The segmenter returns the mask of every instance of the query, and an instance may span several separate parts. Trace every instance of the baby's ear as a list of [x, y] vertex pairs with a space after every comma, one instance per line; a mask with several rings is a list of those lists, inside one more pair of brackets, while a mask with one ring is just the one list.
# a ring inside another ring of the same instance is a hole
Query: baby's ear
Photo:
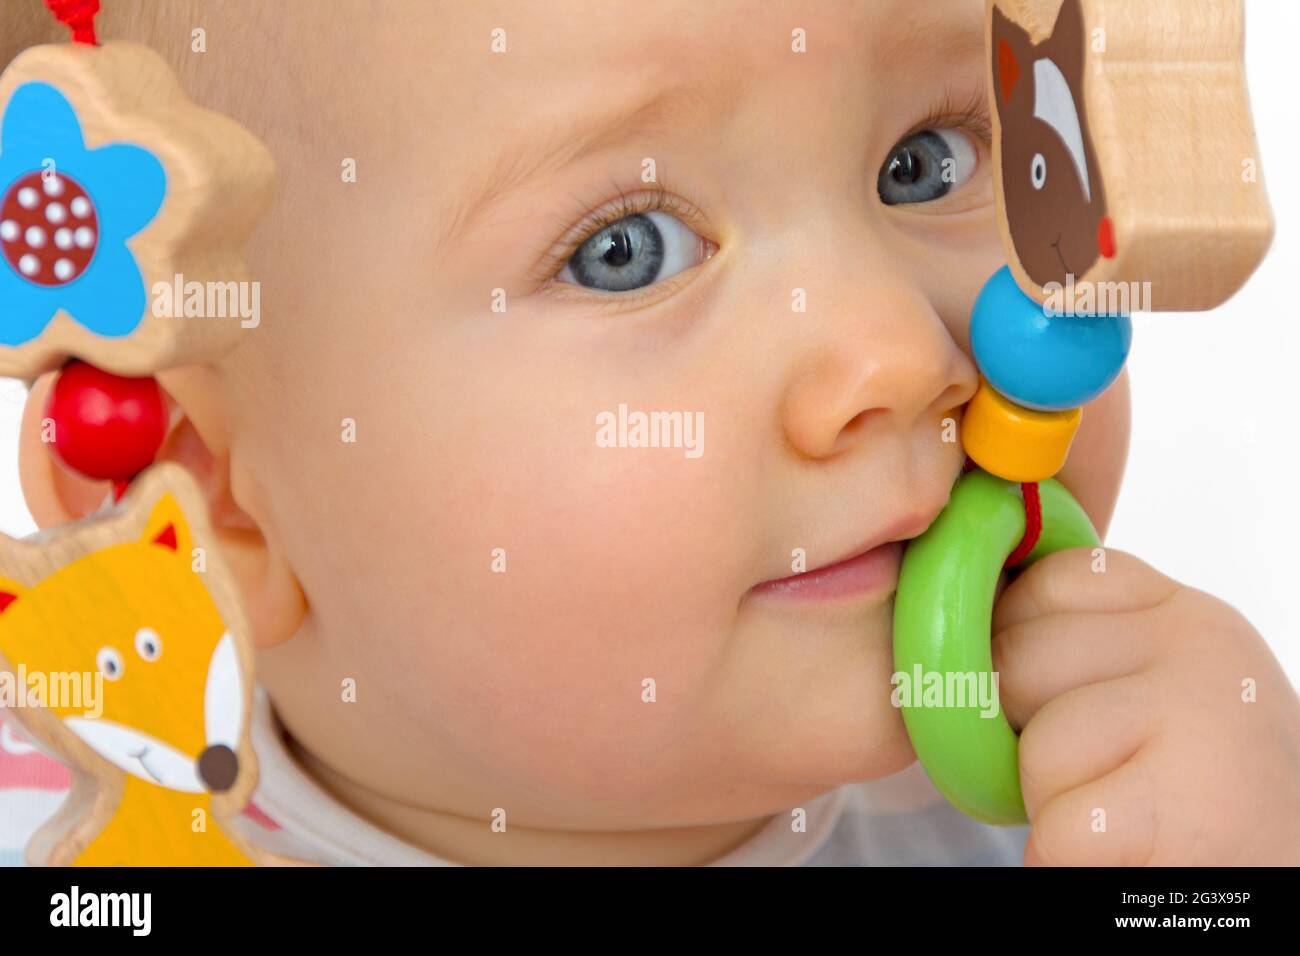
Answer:
[[0, 576], [0, 616], [25, 592], [26, 588], [17, 582], [4, 576]]
[[[247, 470], [236, 472], [230, 456], [231, 411], [217, 371], [207, 366], [187, 366], [159, 372], [159, 380], [181, 414], [156, 460], [178, 463], [194, 478], [203, 500], [209, 536], [203, 544], [216, 550], [233, 578], [244, 605], [253, 642], [257, 648], [270, 648], [287, 640], [297, 632], [307, 612], [306, 599], [286, 554], [275, 544], [259, 520], [269, 513], [261, 483]], [[191, 551], [177, 540], [188, 560]], [[242, 500], [235, 500], [235, 487], [241, 490]]]
[[169, 493], [165, 493], [155, 502], [140, 541], [159, 546], [176, 553], [188, 562], [192, 554], [193, 540], [189, 524], [175, 498]]

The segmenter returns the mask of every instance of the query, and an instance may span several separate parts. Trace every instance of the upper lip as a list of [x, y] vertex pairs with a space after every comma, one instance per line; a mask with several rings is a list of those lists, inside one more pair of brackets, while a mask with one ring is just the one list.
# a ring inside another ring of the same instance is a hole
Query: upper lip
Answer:
[[888, 543], [907, 541], [920, 535], [931, 525], [943, 508], [944, 504], [938, 506], [910, 513], [894, 523], [884, 532], [867, 543], [843, 554], [833, 560], [811, 567], [802, 573], [761, 581], [760, 585], [802, 577], [852, 560]]

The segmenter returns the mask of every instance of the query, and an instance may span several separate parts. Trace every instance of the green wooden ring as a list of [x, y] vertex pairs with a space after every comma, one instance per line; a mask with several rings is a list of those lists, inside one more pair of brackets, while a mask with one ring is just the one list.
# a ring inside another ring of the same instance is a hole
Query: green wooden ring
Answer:
[[[960, 478], [945, 509], [926, 532], [908, 545], [902, 562], [894, 612], [894, 654], [898, 695], [903, 679], [915, 687], [917, 674], [962, 675], [992, 675], [991, 624], [995, 590], [1005, 561], [1023, 537], [1025, 526], [1024, 505], [1019, 486], [977, 469]], [[999, 706], [993, 716], [982, 716], [978, 702], [962, 707], [925, 706], [915, 699], [902, 699], [902, 716], [914, 749], [933, 783], [949, 802], [973, 818], [990, 824], [1013, 825], [1027, 822], [1018, 771], [1018, 738]], [[1083, 509], [1058, 481], [1039, 482], [1043, 527], [1039, 540], [1023, 565], [1069, 547], [1099, 547], [1101, 541]]]

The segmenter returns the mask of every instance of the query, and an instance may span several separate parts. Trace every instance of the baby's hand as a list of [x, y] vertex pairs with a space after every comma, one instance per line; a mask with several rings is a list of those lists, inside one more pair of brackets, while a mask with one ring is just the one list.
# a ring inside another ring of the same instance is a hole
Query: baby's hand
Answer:
[[1022, 788], [1031, 828], [1025, 864], [1090, 865], [1300, 865], [1300, 700], [1262, 638], [1236, 610], [1209, 595], [1180, 585], [1128, 554], [1106, 550], [1103, 558], [1080, 548], [1051, 555], [1033, 565], [1006, 590], [994, 612], [993, 659], [1005, 714], [1021, 734], [1019, 759]]

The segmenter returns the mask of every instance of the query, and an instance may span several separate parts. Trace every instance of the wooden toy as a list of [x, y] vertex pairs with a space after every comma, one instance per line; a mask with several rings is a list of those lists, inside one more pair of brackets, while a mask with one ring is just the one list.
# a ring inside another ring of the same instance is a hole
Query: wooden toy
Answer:
[[18, 56], [0, 80], [0, 374], [28, 378], [59, 368], [45, 413], [55, 427], [51, 452], [75, 473], [112, 483], [114, 504], [85, 520], [19, 541], [0, 536], [0, 674], [28, 693], [14, 713], [32, 738], [75, 771], [72, 794], [26, 848], [29, 863], [57, 865], [238, 865], [291, 863], [251, 846], [230, 822], [245, 807], [256, 785], [257, 767], [249, 734], [253, 657], [238, 593], [213, 545], [203, 499], [183, 468], [153, 462], [169, 428], [167, 401], [153, 374], [182, 362], [212, 360], [232, 345], [242, 326], [238, 313], [172, 315], [149, 300], [155, 282], [232, 286], [248, 280], [241, 247], [270, 198], [275, 168], [267, 151], [235, 122], [190, 104], [159, 56], [134, 44], [95, 45], [93, 22], [98, 0], [45, 0], [73, 31], [74, 45], [35, 47]]
[[1063, 466], [1081, 418], [1081, 410], [1077, 408], [1060, 411], [1040, 411], [1022, 407], [1007, 399], [985, 381], [981, 381], [976, 393], [968, 405], [963, 419], [961, 436], [964, 448], [971, 459], [986, 470], [1010, 481], [1031, 482], [1043, 480], [1058, 473]]
[[134, 476], [144, 471], [153, 461], [169, 430], [167, 399], [154, 377], [129, 378], [113, 375], [75, 359], [61, 369], [49, 393], [44, 418], [56, 426], [49, 447], [53, 455], [70, 470], [92, 480], [113, 482], [115, 496], [120, 498]]
[[[117, 42], [101, 46], [79, 43], [38, 46], [20, 53], [0, 78], [0, 375], [31, 379], [74, 355], [121, 375], [142, 375], [197, 359], [211, 359], [234, 345], [245, 320], [232, 305], [231, 292], [250, 280], [242, 252], [248, 234], [269, 204], [276, 170], [268, 151], [236, 122], [188, 102], [164, 60], [144, 46]], [[172, 292], [177, 286], [205, 291], [178, 304]], [[202, 298], [203, 308], [185, 306]]]
[[1143, 310], [1180, 311], [1214, 309], [1242, 286], [1260, 262], [1272, 239], [1273, 221], [1263, 184], [1244, 70], [1244, 14], [1239, 0], [986, 0], [999, 227], [1014, 276], [1026, 294], [1041, 301], [1049, 283], [1150, 283], [1150, 301]]
[[217, 553], [211, 548], [201, 499], [190, 477], [178, 466], [163, 463], [138, 478], [118, 507], [26, 542], [0, 536], [0, 666], [20, 687], [42, 688], [40, 705], [13, 709], [26, 732], [75, 770], [74, 790], [57, 815], [32, 840], [27, 854], [32, 865], [245, 865], [280, 861], [247, 845], [227, 823], [247, 802], [256, 784], [256, 762], [247, 730], [252, 688], [252, 657], [239, 600]]
[[970, 330], [972, 350], [982, 375], [999, 391], [1021, 405], [1041, 410], [1060, 410], [1080, 407], [1100, 395], [1117, 377], [1126, 360], [1131, 342], [1131, 322], [1128, 315], [1046, 314], [1043, 305], [1023, 293], [1006, 266], [987, 281], [973, 308]]
[[[973, 308], [970, 340], [982, 381], [962, 420], [962, 441], [970, 462], [942, 515], [905, 553], [895, 607], [894, 642], [896, 670], [991, 677], [990, 621], [999, 574], [1061, 549], [1101, 545], [1083, 510], [1053, 478], [1064, 465], [1085, 404], [1102, 393], [1121, 372], [1131, 341], [1131, 310], [1213, 309], [1244, 283], [1267, 251], [1274, 226], [1260, 177], [1244, 76], [1241, 0], [987, 0], [987, 40], [999, 230], [1011, 264], [991, 277]], [[985, 823], [1024, 823], [1015, 733], [1000, 710], [991, 717], [972, 707], [929, 708], [911, 701], [902, 714], [918, 757], [939, 790], [957, 807]]]

